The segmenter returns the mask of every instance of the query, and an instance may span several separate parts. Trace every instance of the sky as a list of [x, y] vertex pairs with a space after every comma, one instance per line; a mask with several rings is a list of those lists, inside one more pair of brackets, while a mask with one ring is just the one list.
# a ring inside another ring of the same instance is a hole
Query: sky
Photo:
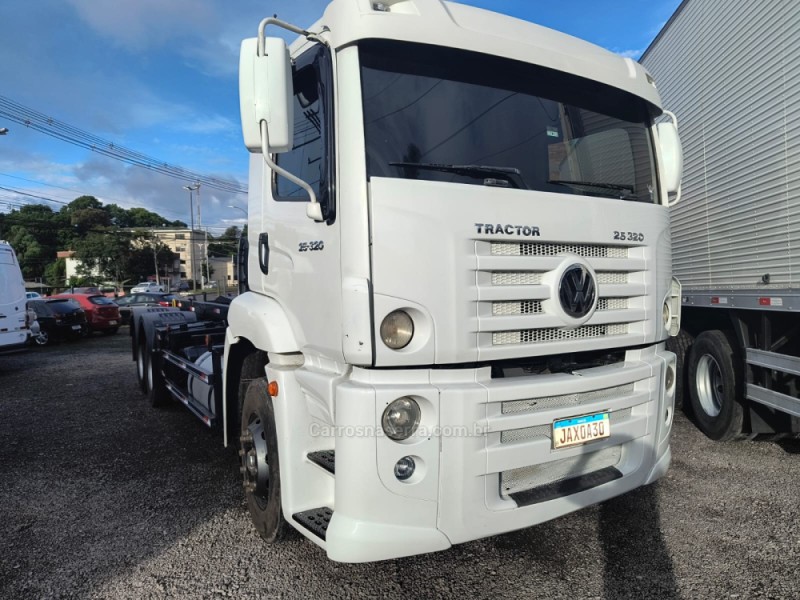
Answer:
[[[247, 184], [248, 153], [242, 144], [238, 98], [238, 56], [241, 39], [255, 36], [261, 18], [273, 15], [306, 28], [322, 14], [327, 0], [280, 0], [267, 3], [250, 0], [4, 0], [0, 5], [0, 97], [149, 157], [202, 174]], [[128, 208], [142, 206], [172, 220], [190, 221], [188, 192], [182, 186], [191, 183], [115, 160], [25, 127], [0, 115], [0, 128], [8, 128], [8, 134], [0, 137], [0, 212], [8, 212], [13, 204], [39, 202], [58, 210], [64, 203], [84, 194]], [[461, 0], [468, 4], [507, 14], [573, 35], [637, 60], [679, 5], [681, 0], [563, 0], [559, 2], [532, 0]], [[200, 187], [202, 225], [218, 236], [227, 226], [243, 224], [247, 196]], [[31, 198], [38, 195], [52, 202]]]

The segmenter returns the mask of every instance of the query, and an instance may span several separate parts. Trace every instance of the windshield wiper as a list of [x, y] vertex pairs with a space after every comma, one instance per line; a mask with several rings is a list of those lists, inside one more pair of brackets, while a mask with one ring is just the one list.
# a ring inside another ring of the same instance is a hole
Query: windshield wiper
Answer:
[[447, 172], [474, 178], [484, 178], [485, 185], [498, 185], [498, 183], [490, 178], [485, 178], [485, 176], [497, 176], [511, 184], [514, 187], [520, 189], [528, 189], [522, 177], [519, 169], [510, 167], [463, 164], [465, 165], [429, 163], [403, 162], [389, 162], [389, 165], [411, 169], [429, 170], [436, 171]]
[[546, 183], [578, 187], [593, 187], [595, 188], [613, 190], [622, 192], [628, 190], [632, 193], [635, 191], [633, 185], [602, 182], [578, 181], [569, 180], [549, 179]]

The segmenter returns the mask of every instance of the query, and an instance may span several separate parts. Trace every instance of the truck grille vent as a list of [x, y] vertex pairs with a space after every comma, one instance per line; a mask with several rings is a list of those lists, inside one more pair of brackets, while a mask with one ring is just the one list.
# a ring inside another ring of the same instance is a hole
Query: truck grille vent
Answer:
[[583, 454], [542, 464], [505, 471], [501, 473], [500, 493], [505, 496], [554, 483], [563, 480], [582, 476], [606, 468], [616, 466], [620, 461], [622, 454], [621, 446], [614, 446], [589, 454]]
[[621, 324], [595, 325], [583, 326], [572, 329], [550, 328], [513, 331], [495, 332], [492, 336], [492, 345], [525, 344], [595, 338], [628, 334], [628, 323]]
[[538, 272], [492, 272], [492, 285], [537, 285], [541, 283], [542, 279], [542, 274]]
[[529, 301], [507, 302], [493, 302], [493, 315], [501, 316], [529, 314], [538, 314], [543, 312], [541, 301], [537, 300], [527, 300]]
[[491, 255], [502, 256], [554, 256], [572, 254], [583, 257], [596, 258], [629, 258], [628, 248], [615, 246], [572, 244], [528, 243], [491, 243]]
[[[550, 439], [552, 435], [552, 424], [542, 425], [505, 431], [501, 432], [501, 444], [523, 441], [530, 441], [539, 438], [546, 438]], [[610, 422], [611, 424], [624, 422], [630, 418], [632, 411], [631, 407], [610, 413]]]
[[534, 411], [546, 410], [574, 405], [580, 405], [599, 400], [622, 397], [632, 394], [634, 390], [634, 383], [580, 393], [502, 402], [502, 414], [511, 414]]
[[600, 311], [611, 310], [623, 310], [629, 307], [628, 298], [599, 298], [596, 310]]
[[624, 272], [596, 272], [598, 284], [628, 284], [628, 273]]

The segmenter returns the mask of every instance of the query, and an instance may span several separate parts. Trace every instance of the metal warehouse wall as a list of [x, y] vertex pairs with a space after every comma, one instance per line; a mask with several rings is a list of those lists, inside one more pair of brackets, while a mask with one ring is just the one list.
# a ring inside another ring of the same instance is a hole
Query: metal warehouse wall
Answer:
[[[689, 290], [760, 289], [800, 288], [800, 0], [686, 0], [640, 60], [654, 77], [665, 107], [677, 114], [684, 153], [683, 200], [672, 211], [673, 258], [675, 274]], [[761, 283], [764, 275], [769, 273], [769, 284]]]

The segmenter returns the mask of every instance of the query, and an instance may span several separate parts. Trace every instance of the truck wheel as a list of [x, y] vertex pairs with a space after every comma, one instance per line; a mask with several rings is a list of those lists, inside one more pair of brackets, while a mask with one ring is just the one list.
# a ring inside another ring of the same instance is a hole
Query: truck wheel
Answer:
[[161, 360], [159, 356], [153, 356], [149, 348], [145, 355], [145, 365], [147, 377], [146, 385], [148, 398], [152, 406], [157, 408], [166, 404], [170, 397], [169, 391], [167, 390], [161, 370]]
[[146, 394], [148, 393], [147, 385], [146, 362], [146, 337], [142, 332], [140, 335], [133, 339], [137, 340], [136, 363], [136, 369], [137, 381], [142, 392]]
[[676, 377], [675, 400], [675, 409], [679, 411], [682, 407], [685, 411], [689, 409], [689, 405], [688, 399], [685, 406], [683, 400], [688, 398], [687, 371], [687, 363], [691, 348], [694, 342], [694, 337], [683, 329], [680, 329], [678, 336], [668, 338], [666, 344], [666, 349], [676, 354]]
[[241, 448], [239, 452], [242, 460], [241, 470], [248, 508], [252, 520], [261, 537], [269, 544], [285, 538], [290, 528], [283, 516], [281, 506], [280, 474], [279, 461], [273, 402], [267, 391], [267, 378], [261, 377], [252, 381], [247, 389], [241, 411]]
[[738, 437], [742, 430], [744, 411], [741, 399], [742, 389], [742, 366], [739, 359], [738, 346], [727, 333], [717, 330], [710, 330], [700, 334], [692, 346], [688, 363], [688, 383], [691, 407], [698, 427], [708, 438], [719, 441], [727, 441]]

